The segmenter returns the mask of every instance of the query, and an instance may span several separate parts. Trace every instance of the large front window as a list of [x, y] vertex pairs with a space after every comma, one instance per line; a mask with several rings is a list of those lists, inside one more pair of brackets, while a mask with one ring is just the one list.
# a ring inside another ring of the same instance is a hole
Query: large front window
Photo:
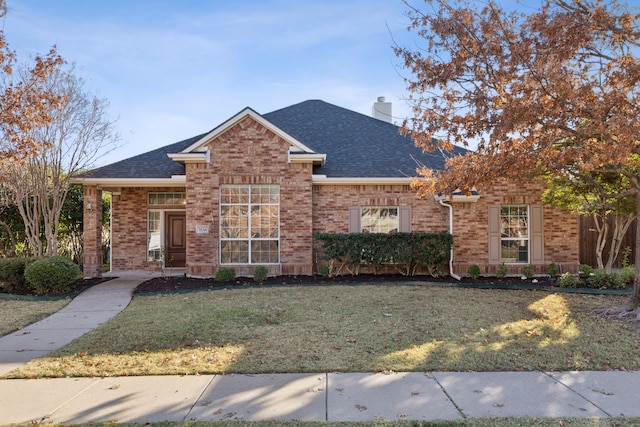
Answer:
[[221, 186], [220, 207], [220, 251], [222, 264], [270, 264], [279, 262], [279, 186], [257, 185], [253, 186]]
[[529, 212], [527, 206], [502, 206], [500, 212], [501, 236], [501, 261], [507, 263], [529, 263]]
[[398, 207], [362, 207], [361, 214], [361, 232], [368, 233], [390, 233], [397, 232], [399, 227]]

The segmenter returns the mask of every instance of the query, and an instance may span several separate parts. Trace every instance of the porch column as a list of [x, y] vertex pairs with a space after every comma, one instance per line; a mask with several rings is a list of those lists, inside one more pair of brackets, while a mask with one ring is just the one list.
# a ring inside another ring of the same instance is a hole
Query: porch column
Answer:
[[102, 190], [93, 185], [83, 185], [84, 196], [83, 217], [83, 278], [102, 277], [102, 210]]

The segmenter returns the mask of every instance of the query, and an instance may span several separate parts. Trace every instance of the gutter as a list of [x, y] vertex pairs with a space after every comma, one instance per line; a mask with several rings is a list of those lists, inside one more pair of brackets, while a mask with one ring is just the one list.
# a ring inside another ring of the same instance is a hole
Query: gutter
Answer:
[[[449, 232], [453, 237], [453, 207], [451, 204], [443, 202], [443, 198], [438, 198], [438, 201], [441, 205], [449, 208]], [[453, 244], [450, 253], [450, 259], [449, 263], [450, 271], [450, 276], [459, 281], [461, 281], [461, 277], [453, 272], [453, 259], [454, 251]]]

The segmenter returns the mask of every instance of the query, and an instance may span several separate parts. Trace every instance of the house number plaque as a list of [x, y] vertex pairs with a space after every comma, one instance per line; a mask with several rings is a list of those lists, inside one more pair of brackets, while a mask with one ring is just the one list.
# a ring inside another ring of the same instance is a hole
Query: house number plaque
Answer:
[[196, 234], [209, 234], [209, 226], [207, 225], [197, 225], [196, 224], [195, 229]]

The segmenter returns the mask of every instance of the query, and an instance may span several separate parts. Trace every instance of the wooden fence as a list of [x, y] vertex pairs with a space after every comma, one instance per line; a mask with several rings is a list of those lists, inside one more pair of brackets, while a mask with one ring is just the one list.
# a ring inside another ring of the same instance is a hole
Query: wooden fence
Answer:
[[[580, 264], [587, 264], [593, 267], [597, 267], [596, 253], [595, 250], [597, 242], [597, 233], [594, 220], [591, 216], [580, 216]], [[629, 263], [634, 264], [636, 231], [636, 222], [634, 221], [625, 236], [622, 243], [620, 252], [614, 263], [613, 267], [618, 268], [622, 267], [623, 252], [626, 247], [630, 247], [632, 252], [629, 258]], [[610, 249], [610, 244], [606, 244], [603, 254], [603, 261], [605, 263]], [[613, 222], [611, 221], [609, 226], [613, 227]]]

